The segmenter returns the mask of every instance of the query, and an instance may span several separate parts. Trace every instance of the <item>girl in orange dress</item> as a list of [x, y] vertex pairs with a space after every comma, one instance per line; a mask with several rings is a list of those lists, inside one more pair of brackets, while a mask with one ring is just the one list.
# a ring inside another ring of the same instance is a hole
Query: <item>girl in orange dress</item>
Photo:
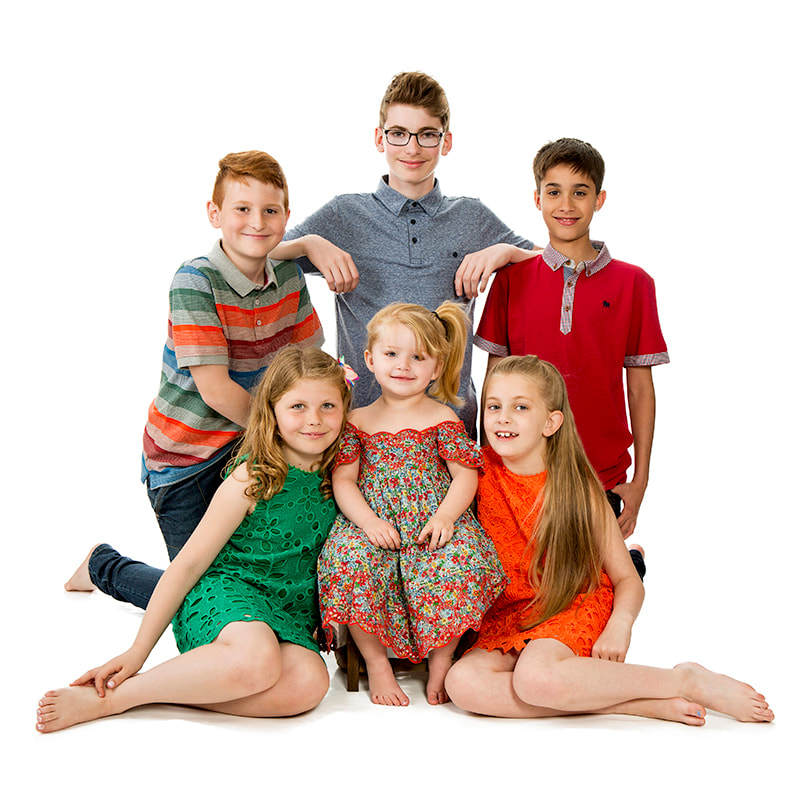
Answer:
[[749, 685], [688, 662], [665, 670], [624, 663], [633, 624], [645, 594], [600, 484], [587, 459], [576, 430], [562, 378], [554, 366], [533, 356], [514, 356], [499, 361], [488, 372], [483, 391], [484, 466], [478, 488], [478, 517], [493, 540], [510, 583], [484, 618], [475, 646], [451, 668], [446, 679], [446, 692], [456, 705], [474, 713], [504, 717], [535, 717], [591, 713], [625, 713], [703, 726], [707, 707], [743, 721], [768, 722], [775, 718], [765, 699]]

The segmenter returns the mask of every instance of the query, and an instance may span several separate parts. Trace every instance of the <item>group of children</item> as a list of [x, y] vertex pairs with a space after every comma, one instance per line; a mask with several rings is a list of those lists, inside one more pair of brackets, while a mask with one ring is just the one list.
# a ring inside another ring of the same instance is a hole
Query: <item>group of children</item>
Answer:
[[[428, 664], [427, 700], [491, 716], [532, 717], [580, 713], [629, 713], [702, 725], [707, 707], [749, 722], [774, 718], [763, 696], [745, 684], [690, 663], [666, 670], [625, 664], [632, 626], [643, 599], [641, 549], [625, 550], [647, 485], [655, 412], [651, 366], [669, 361], [658, 320], [653, 282], [643, 269], [612, 259], [604, 244], [589, 239], [591, 217], [604, 203], [602, 158], [590, 144], [567, 138], [545, 145], [534, 159], [535, 198], [549, 231], [549, 245], [538, 255], [475, 199], [443, 197], [433, 171], [452, 146], [447, 100], [439, 84], [422, 73], [402, 73], [387, 88], [374, 138], [390, 169], [373, 194], [339, 196], [287, 235], [288, 190], [278, 162], [262, 152], [233, 153], [222, 160], [207, 215], [222, 237], [208, 256], [184, 263], [173, 280], [160, 388], [144, 431], [143, 476], [172, 563], [164, 572], [126, 557], [106, 544], [96, 545], [66, 585], [67, 590], [101, 590], [147, 609], [131, 649], [40, 700], [36, 727], [44, 733], [153, 702], [184, 704], [245, 716], [291, 716], [316, 707], [328, 690], [328, 672], [318, 650], [330, 644], [337, 625], [346, 625], [366, 664], [372, 702], [402, 706], [410, 702], [393, 674], [386, 650]], [[323, 333], [307, 292], [302, 270], [322, 273], [336, 296], [339, 362], [319, 349]], [[481, 403], [482, 449], [474, 440], [478, 407], [471, 379], [472, 301], [496, 271], [474, 342], [490, 354]], [[144, 672], [138, 671], [170, 621], [181, 656]], [[634, 478], [626, 479], [633, 444]]]

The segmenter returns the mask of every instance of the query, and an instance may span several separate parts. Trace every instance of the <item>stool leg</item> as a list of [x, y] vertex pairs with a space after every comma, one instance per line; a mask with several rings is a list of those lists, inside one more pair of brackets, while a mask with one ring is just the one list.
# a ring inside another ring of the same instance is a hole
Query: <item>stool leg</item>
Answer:
[[347, 669], [347, 678], [346, 687], [348, 692], [357, 692], [359, 689], [359, 664], [360, 654], [352, 638], [348, 633], [346, 647]]

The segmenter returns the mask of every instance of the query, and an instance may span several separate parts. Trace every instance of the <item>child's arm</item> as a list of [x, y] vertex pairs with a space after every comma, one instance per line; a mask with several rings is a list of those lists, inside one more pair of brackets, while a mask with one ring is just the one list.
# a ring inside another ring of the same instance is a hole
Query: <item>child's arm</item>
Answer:
[[492, 274], [498, 269], [510, 263], [516, 263], [532, 257], [541, 250], [527, 250], [505, 243], [498, 243], [465, 256], [455, 275], [455, 291], [458, 296], [464, 294], [469, 298], [477, 297], [478, 293], [484, 291]]
[[208, 509], [192, 535], [160, 579], [149, 602], [138, 633], [131, 648], [102, 666], [89, 671], [72, 683], [72, 685], [94, 685], [99, 696], [104, 697], [106, 687], [113, 689], [140, 670], [158, 640], [177, 612], [186, 596], [206, 570], [244, 518], [252, 504], [252, 500], [243, 494], [249, 480], [246, 465], [240, 465], [223, 483], [213, 497]]
[[401, 538], [396, 529], [388, 522], [378, 517], [366, 501], [357, 484], [360, 458], [353, 462], [339, 464], [334, 471], [332, 477], [332, 484], [335, 500], [340, 510], [349, 520], [363, 531], [373, 545], [384, 549], [397, 550], [401, 548]]
[[469, 507], [476, 494], [478, 485], [478, 473], [476, 469], [464, 465], [456, 461], [447, 461], [446, 463], [452, 477], [452, 481], [442, 502], [434, 514], [422, 529], [417, 541], [421, 543], [426, 539], [430, 539], [429, 550], [432, 551], [443, 546], [449, 542], [453, 535], [455, 522]]
[[281, 242], [270, 254], [271, 258], [281, 260], [292, 260], [305, 256], [326, 280], [331, 291], [338, 293], [349, 292], [357, 286], [359, 281], [359, 274], [351, 255], [321, 236], [314, 234], [308, 234], [297, 238]]
[[649, 470], [654, 432], [656, 403], [651, 367], [626, 367], [627, 394], [633, 439], [634, 463], [634, 473], [631, 482], [617, 485], [612, 490], [622, 498], [624, 507], [618, 521], [624, 538], [628, 538], [634, 531], [639, 511], [649, 479]]
[[251, 395], [242, 387], [230, 378], [227, 366], [214, 364], [190, 366], [189, 370], [201, 396], [206, 405], [233, 422], [243, 428], [247, 425], [252, 399]]
[[613, 611], [605, 628], [595, 643], [592, 652], [592, 657], [615, 661], [624, 661], [630, 642], [632, 626], [641, 608], [644, 598], [644, 587], [636, 572], [625, 545], [616, 520], [608, 504], [603, 502], [603, 506], [598, 512], [598, 518], [602, 520], [600, 535], [604, 554], [603, 567], [607, 573], [614, 587]]

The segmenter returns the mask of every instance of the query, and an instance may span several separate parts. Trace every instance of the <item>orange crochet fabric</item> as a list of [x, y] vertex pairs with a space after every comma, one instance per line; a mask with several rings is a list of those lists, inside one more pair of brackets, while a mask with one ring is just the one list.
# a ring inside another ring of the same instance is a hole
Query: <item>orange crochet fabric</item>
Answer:
[[593, 645], [609, 619], [613, 603], [613, 587], [606, 573], [602, 572], [601, 585], [591, 592], [578, 595], [572, 604], [554, 617], [531, 629], [522, 630], [523, 620], [528, 616], [534, 594], [527, 577], [530, 553], [525, 552], [535, 518], [531, 512], [545, 482], [546, 473], [529, 476], [510, 473], [490, 447], [483, 448], [484, 467], [480, 474], [478, 494], [478, 519], [493, 541], [509, 582], [505, 590], [485, 615], [474, 647], [490, 650], [500, 649], [504, 652], [523, 649], [529, 640], [551, 638], [562, 642], [580, 656], [590, 656]]

